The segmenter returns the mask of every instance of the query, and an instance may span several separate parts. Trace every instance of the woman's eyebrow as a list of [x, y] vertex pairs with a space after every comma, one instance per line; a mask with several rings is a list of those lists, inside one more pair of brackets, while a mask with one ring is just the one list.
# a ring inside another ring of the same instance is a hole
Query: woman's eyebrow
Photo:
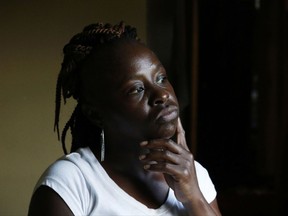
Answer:
[[[154, 67], [154, 70], [160, 70], [158, 69], [163, 68], [163, 66], [160, 62]], [[154, 65], [155, 65], [155, 64], [154, 63]]]
[[[143, 76], [143, 72], [146, 70], [141, 70], [143, 71], [139, 71], [126, 77], [123, 77], [122, 80], [120, 80], [118, 87], [121, 88], [128, 82], [131, 81], [137, 80]], [[160, 69], [164, 69], [163, 65], [160, 63], [156, 64], [157, 65], [153, 64], [150, 65], [154, 68], [151, 68], [152, 71], [156, 71], [156, 72], [160, 70]]]

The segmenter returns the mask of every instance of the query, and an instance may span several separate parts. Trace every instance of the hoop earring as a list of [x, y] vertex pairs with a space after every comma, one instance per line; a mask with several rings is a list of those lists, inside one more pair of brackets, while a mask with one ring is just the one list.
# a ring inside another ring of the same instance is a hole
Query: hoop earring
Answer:
[[101, 155], [100, 159], [101, 157], [101, 162], [103, 162], [105, 157], [105, 142], [104, 133], [104, 129], [102, 129], [100, 137], [101, 151]]

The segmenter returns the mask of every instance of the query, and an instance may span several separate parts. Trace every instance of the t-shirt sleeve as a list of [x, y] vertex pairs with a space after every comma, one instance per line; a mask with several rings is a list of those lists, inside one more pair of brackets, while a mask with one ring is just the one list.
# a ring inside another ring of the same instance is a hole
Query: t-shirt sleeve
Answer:
[[85, 180], [78, 167], [74, 164], [69, 161], [59, 160], [50, 166], [43, 174], [36, 185], [35, 190], [42, 185], [48, 186], [56, 192], [64, 201], [73, 213], [75, 215], [86, 215], [85, 209], [86, 209], [88, 192]]
[[196, 161], [195, 162], [196, 173], [197, 177], [199, 186], [202, 193], [208, 203], [210, 203], [215, 199], [217, 194], [213, 183], [207, 171], [201, 164]]

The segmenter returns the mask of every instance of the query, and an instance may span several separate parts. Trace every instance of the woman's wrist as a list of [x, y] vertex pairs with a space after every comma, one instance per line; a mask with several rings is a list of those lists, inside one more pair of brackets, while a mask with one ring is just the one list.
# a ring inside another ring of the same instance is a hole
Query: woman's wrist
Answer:
[[182, 203], [189, 214], [191, 216], [217, 216], [217, 215], [211, 207], [204, 197], [200, 191], [201, 194], [196, 196], [193, 196], [193, 198], [191, 198], [186, 202], [182, 202]]

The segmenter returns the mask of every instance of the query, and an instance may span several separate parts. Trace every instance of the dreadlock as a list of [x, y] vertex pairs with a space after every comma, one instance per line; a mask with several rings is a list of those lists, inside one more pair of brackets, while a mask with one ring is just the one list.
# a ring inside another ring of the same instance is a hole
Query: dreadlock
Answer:
[[66, 103], [66, 100], [72, 96], [77, 102], [77, 104], [70, 118], [64, 126], [61, 136], [62, 147], [65, 154], [67, 153], [65, 142], [67, 131], [70, 129], [72, 137], [72, 142], [71, 151], [74, 151], [81, 147], [92, 145], [92, 141], [95, 142], [99, 136], [101, 130], [86, 119], [82, 113], [80, 107], [80, 94], [79, 73], [84, 62], [101, 44], [105, 44], [118, 39], [123, 38], [138, 40], [137, 37], [136, 29], [130, 26], [125, 25], [122, 21], [119, 24], [115, 25], [99, 23], [89, 25], [84, 28], [82, 32], [73, 36], [69, 43], [65, 45], [63, 50], [64, 56], [60, 72], [58, 76], [56, 88], [56, 101], [55, 112], [54, 131], [57, 131], [58, 139], [60, 141], [59, 122], [61, 103], [61, 92], [63, 97], [64, 103]]

